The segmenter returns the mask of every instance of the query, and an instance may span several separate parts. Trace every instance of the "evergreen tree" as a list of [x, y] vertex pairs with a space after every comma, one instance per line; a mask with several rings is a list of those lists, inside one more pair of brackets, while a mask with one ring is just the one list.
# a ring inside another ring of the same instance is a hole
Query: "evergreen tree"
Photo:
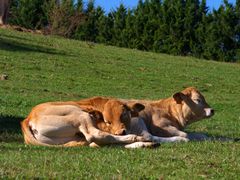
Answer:
[[134, 40], [136, 37], [135, 30], [134, 32], [134, 27], [135, 19], [131, 10], [129, 8], [127, 13], [126, 20], [126, 24], [125, 28], [122, 33], [123, 41], [124, 46], [130, 48], [135, 48]]
[[207, 15], [208, 11], [208, 7], [206, 5], [206, 0], [202, 0], [200, 4], [199, 8], [197, 12], [197, 18], [196, 27], [194, 31], [194, 43], [191, 47], [191, 49], [193, 56], [200, 58], [203, 56], [204, 49], [204, 45], [206, 42], [206, 27], [207, 27], [209, 23], [207, 22], [208, 20]]
[[52, 20], [51, 22], [52, 18], [53, 17], [51, 17], [55, 8], [57, 5], [55, 0], [44, 0], [43, 4], [42, 8], [43, 7], [44, 16], [46, 20], [46, 22], [45, 26], [51, 26]]
[[148, 1], [150, 0], [145, 0], [143, 8], [142, 21], [144, 22], [144, 26], [142, 34], [141, 39], [142, 50], [146, 50], [146, 51], [151, 49], [151, 43], [153, 42], [152, 31], [151, 26], [152, 28], [152, 20], [150, 18], [150, 10], [151, 2]]
[[183, 46], [182, 53], [185, 55], [189, 54], [193, 55], [192, 49], [194, 49], [195, 43], [195, 35], [194, 33], [197, 28], [197, 26], [200, 22], [199, 21], [198, 10], [199, 12], [199, 1], [197, 0], [186, 0], [185, 15], [184, 19], [184, 23], [183, 42]]
[[117, 8], [116, 12], [113, 13], [114, 17], [113, 34], [113, 38], [112, 40], [113, 44], [114, 44], [121, 47], [125, 47], [128, 46], [124, 43], [123, 36], [123, 30], [125, 29], [126, 23], [127, 11], [124, 5], [122, 4], [118, 7], [120, 8]]
[[142, 37], [145, 24], [144, 9], [144, 2], [141, 0], [139, 0], [136, 10], [134, 12], [135, 19], [134, 28], [135, 32], [134, 47], [137, 49], [143, 50], [144, 48], [144, 47], [142, 43]]
[[84, 13], [86, 17], [84, 23], [79, 25], [75, 33], [74, 38], [82, 40], [95, 42], [96, 40], [97, 35], [96, 18], [96, 11], [94, 7], [94, 0], [90, 0], [89, 2], [88, 0], [87, 8]]
[[77, 0], [76, 3], [75, 7], [76, 5], [76, 10], [77, 12], [81, 12], [82, 13], [84, 9], [83, 6], [83, 0]]
[[237, 52], [236, 59], [239, 63], [240, 61], [240, 0], [236, 0], [235, 12], [236, 14], [236, 23], [235, 30], [237, 45]]
[[161, 12], [161, 1], [159, 0], [153, 0], [151, 1], [145, 1], [144, 8], [144, 17], [143, 19], [145, 22], [142, 38], [142, 44], [144, 48], [144, 50], [154, 50], [155, 33], [159, 27], [160, 26]]
[[45, 13], [44, 14], [44, 9], [43, 7], [44, 1], [36, 0], [13, 0], [12, 4], [11, 2], [11, 7], [10, 12], [11, 10], [11, 16], [10, 23], [18, 25], [31, 29], [37, 29], [41, 28], [42, 25], [46, 25], [47, 24], [46, 19], [47, 19]]
[[235, 23], [236, 23], [234, 10], [233, 5], [229, 4], [227, 0], [224, 0], [224, 4], [220, 6], [218, 10], [214, 10], [214, 11], [211, 17], [212, 21], [208, 27], [206, 36], [206, 41], [204, 49], [204, 57], [208, 59], [212, 59], [217, 60], [230, 62], [231, 61], [236, 61], [236, 41], [234, 31]]
[[184, 24], [185, 12], [186, 2], [183, 0], [178, 0], [173, 8], [174, 10], [174, 15], [173, 24], [171, 27], [170, 32], [171, 34], [170, 38], [172, 42], [172, 46], [174, 48], [170, 50], [170, 53], [178, 55], [185, 55], [184, 48], [185, 48], [184, 35]]
[[177, 55], [183, 55], [184, 44], [183, 41], [184, 23], [184, 19], [185, 1], [181, 0], [165, 0], [163, 3], [163, 19], [162, 23], [161, 28], [158, 32], [160, 37], [162, 41], [161, 45], [162, 45], [161, 51], [160, 52]]
[[107, 28], [109, 28], [107, 20], [107, 18], [104, 14], [104, 12], [102, 8], [101, 7], [97, 7], [96, 12], [96, 16], [95, 14], [96, 20], [95, 18], [96, 24], [95, 23], [96, 28], [96, 33], [97, 31], [96, 38], [96, 42], [108, 44], [106, 43], [109, 41], [108, 36], [111, 35], [107, 32], [109, 32]]
[[172, 23], [171, 16], [170, 14], [173, 12], [171, 4], [172, 2], [168, 0], [164, 0], [162, 5], [161, 8], [162, 18], [160, 19], [160, 23], [161, 25], [159, 27], [155, 32], [154, 37], [154, 49], [156, 52], [169, 53], [169, 45], [170, 43], [168, 37], [169, 39], [169, 34], [171, 23]]
[[87, 8], [86, 13], [87, 17], [86, 21], [84, 25], [85, 25], [85, 40], [91, 41], [94, 42], [96, 41], [97, 32], [96, 23], [96, 11], [94, 7], [94, 2], [95, 4], [94, 0], [90, 0], [87, 5]]

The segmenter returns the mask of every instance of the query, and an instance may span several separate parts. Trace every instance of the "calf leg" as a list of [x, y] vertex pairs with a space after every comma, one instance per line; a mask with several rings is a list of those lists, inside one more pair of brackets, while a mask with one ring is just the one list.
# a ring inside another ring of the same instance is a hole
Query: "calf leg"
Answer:
[[164, 137], [152, 136], [152, 140], [155, 142], [159, 143], [164, 142], [187, 142], [190, 140], [187, 138], [179, 136], [169, 137]]
[[175, 127], [173, 126], [167, 126], [162, 128], [166, 131], [167, 131], [170, 137], [173, 136], [179, 136], [187, 138], [187, 133], [186, 133], [182, 131], [181, 131]]
[[90, 143], [95, 142], [95, 143], [100, 145], [103, 144], [114, 144], [118, 143], [122, 144], [131, 143], [138, 141], [142, 141], [144, 140], [143, 137], [140, 137], [136, 135], [132, 134], [122, 136], [118, 136], [110, 134], [111, 133], [104, 132], [96, 128], [95, 121], [94, 123], [93, 117], [92, 119], [90, 115], [88, 116], [86, 116], [84, 120], [82, 119], [81, 118], [81, 123], [79, 127], [80, 132], [85, 136], [86, 140]]
[[77, 137], [50, 137], [43, 135], [39, 134], [41, 135], [37, 135], [35, 136], [38, 141], [44, 143], [51, 145], [65, 145], [63, 144], [73, 141], [79, 142], [77, 141], [81, 140]]
[[131, 149], [142, 148], [152, 148], [160, 146], [160, 144], [159, 143], [149, 142], [137, 142], [129, 144], [128, 144], [123, 147]]
[[66, 143], [62, 146], [66, 147], [70, 147], [81, 146], [88, 146], [89, 144], [85, 139], [84, 137], [84, 139], [77, 141], [71, 141], [67, 143]]
[[131, 123], [131, 133], [143, 136], [144, 137], [146, 141], [152, 141], [156, 143], [167, 142], [175, 142], [184, 141], [184, 142], [188, 141], [188, 139], [184, 137], [179, 136], [169, 137], [162, 137], [154, 136], [148, 132], [148, 130], [145, 124], [143, 119], [139, 118], [132, 118]]

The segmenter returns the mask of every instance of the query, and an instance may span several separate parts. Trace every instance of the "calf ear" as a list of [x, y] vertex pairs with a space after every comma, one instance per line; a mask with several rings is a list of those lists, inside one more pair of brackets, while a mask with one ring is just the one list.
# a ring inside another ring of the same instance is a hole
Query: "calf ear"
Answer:
[[137, 103], [133, 105], [132, 109], [133, 109], [138, 112], [139, 112], [145, 109], [145, 106], [143, 104]]
[[95, 119], [99, 120], [103, 120], [103, 116], [101, 112], [96, 110], [91, 110], [93, 111], [89, 111], [89, 114], [93, 116]]
[[179, 92], [178, 92], [173, 95], [174, 100], [178, 103], [176, 104], [181, 104], [181, 103], [183, 100], [185, 96], [183, 93]]
[[145, 106], [144, 105], [139, 103], [137, 103], [133, 104], [133, 106], [131, 108], [131, 116], [133, 117], [137, 117], [139, 112], [145, 109]]

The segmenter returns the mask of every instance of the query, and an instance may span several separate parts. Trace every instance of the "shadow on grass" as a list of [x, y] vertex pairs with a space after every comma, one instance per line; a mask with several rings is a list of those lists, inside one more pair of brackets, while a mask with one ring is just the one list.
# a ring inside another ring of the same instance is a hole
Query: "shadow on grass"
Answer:
[[25, 41], [26, 43], [26, 41], [31, 42], [33, 42], [33, 40], [23, 37], [24, 36], [21, 37], [13, 35], [9, 35], [5, 34], [0, 36], [1, 37], [3, 38], [4, 35], [4, 38], [12, 39]]
[[[11, 37], [1, 35], [0, 38], [0, 49], [4, 49], [2, 50], [17, 52], [15, 51], [22, 52], [32, 52], [45, 53], [55, 55], [62, 55], [67, 56], [67, 54], [63, 52], [58, 51], [55, 49], [41, 46], [34, 44], [30, 44], [22, 42], [20, 42], [18, 41], [23, 39], [22, 38], [14, 36], [9, 36]], [[26, 41], [25, 39], [24, 41]]]
[[240, 142], [240, 138], [234, 138], [223, 136], [217, 136], [209, 135], [210, 139], [210, 141], [214, 141], [227, 142]]
[[23, 140], [21, 132], [20, 121], [21, 121], [25, 118], [20, 117], [4, 116], [0, 116], [0, 142], [23, 142]]
[[190, 140], [191, 141], [213, 141], [228, 142], [240, 142], [240, 138], [235, 138], [223, 136], [218, 136], [207, 133], [206, 135], [206, 133], [198, 132], [186, 132], [188, 133], [188, 137]]

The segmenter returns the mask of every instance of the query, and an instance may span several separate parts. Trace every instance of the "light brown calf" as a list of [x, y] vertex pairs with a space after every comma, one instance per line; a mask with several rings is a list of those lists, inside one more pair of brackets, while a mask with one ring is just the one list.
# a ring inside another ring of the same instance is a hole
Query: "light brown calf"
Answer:
[[[43, 145], [47, 146], [54, 145], [72, 146], [83, 145], [87, 145], [93, 142], [99, 145], [103, 144], [124, 143], [132, 143], [138, 141], [143, 141], [144, 139], [135, 135], [116, 136], [127, 133], [126, 129], [130, 126], [131, 114], [135, 114], [142, 110], [144, 106], [138, 103], [134, 103], [130, 107], [121, 102], [114, 99], [97, 97], [93, 98], [75, 102], [71, 101], [67, 102], [50, 102], [41, 104], [34, 107], [27, 118], [21, 122], [21, 126], [26, 144]], [[117, 134], [118, 135], [113, 135], [109, 133]], [[103, 119], [102, 115], [107, 119]]]
[[172, 136], [187, 138], [190, 139], [203, 139], [207, 137], [201, 134], [188, 134], [183, 131], [186, 126], [201, 119], [208, 118], [214, 115], [214, 111], [207, 103], [204, 97], [197, 89], [193, 87], [189, 87], [180, 92], [174, 94], [173, 97], [168, 98], [155, 101], [135, 100], [120, 100], [129, 105], [136, 103], [140, 103], [144, 105], [145, 109], [139, 113], [140, 120], [132, 120], [132, 128], [131, 133], [133, 133], [147, 137], [148, 140], [152, 140], [156, 142], [169, 142], [175, 141], [175, 139], [163, 138], [157, 138], [160, 137], [171, 137], [176, 138]]

